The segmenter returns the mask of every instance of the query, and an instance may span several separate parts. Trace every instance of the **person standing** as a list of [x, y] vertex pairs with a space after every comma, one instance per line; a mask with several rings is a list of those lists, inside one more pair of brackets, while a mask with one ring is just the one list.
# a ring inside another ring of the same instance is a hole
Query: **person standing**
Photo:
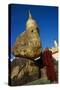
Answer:
[[50, 51], [47, 47], [43, 53], [42, 60], [43, 60], [43, 64], [46, 68], [46, 73], [48, 78], [51, 82], [55, 82], [56, 80], [56, 74], [53, 61], [52, 55], [52, 51]]

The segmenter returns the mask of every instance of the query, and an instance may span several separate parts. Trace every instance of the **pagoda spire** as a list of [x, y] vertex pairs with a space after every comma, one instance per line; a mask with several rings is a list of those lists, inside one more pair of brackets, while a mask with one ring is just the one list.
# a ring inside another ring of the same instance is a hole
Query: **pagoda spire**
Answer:
[[29, 11], [29, 19], [32, 19], [32, 16], [30, 10]]

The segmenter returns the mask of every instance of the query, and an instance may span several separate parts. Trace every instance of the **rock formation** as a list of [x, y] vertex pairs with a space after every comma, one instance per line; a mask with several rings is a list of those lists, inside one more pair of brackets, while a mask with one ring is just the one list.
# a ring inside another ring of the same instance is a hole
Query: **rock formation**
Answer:
[[16, 58], [11, 62], [11, 77], [10, 75], [11, 80], [11, 84], [14, 85], [22, 85], [28, 83], [30, 81], [35, 80], [39, 78], [39, 73], [38, 69], [39, 71], [38, 64], [37, 66], [34, 60], [34, 58], [38, 57], [39, 56], [40, 56], [42, 49], [40, 40], [39, 35], [39, 29], [37, 24], [33, 18], [32, 17], [29, 11], [29, 17], [26, 24], [26, 30], [20, 34], [17, 38], [13, 48], [12, 49], [12, 54], [15, 55]]
[[39, 29], [34, 19], [32, 19], [32, 17], [29, 11], [29, 17], [26, 24], [26, 30], [20, 34], [21, 35], [17, 37], [16, 41], [12, 50], [12, 53], [16, 56], [23, 56], [32, 58], [33, 57], [38, 57], [40, 55], [41, 51], [42, 47], [41, 49], [41, 44], [39, 36], [39, 32], [38, 34], [39, 30]]
[[35, 62], [33, 60], [24, 58], [17, 58], [19, 59], [15, 59], [15, 60], [11, 62], [11, 85], [22, 85], [32, 81], [33, 80], [34, 80], [38, 79], [39, 75], [39, 70], [38, 72], [39, 69]]

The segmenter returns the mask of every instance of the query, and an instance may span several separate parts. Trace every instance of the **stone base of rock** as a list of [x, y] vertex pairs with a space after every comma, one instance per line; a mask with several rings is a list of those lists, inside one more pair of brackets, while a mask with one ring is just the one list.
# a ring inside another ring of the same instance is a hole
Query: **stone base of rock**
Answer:
[[33, 60], [24, 58], [17, 58], [11, 62], [11, 77], [10, 75], [11, 81], [11, 85], [15, 86], [16, 85], [23, 85], [30, 82], [39, 78], [39, 68]]

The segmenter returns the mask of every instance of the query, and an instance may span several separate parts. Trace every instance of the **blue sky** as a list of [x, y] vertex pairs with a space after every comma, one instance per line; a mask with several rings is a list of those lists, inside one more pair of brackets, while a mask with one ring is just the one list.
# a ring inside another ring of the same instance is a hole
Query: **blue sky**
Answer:
[[14, 44], [18, 35], [24, 31], [25, 29], [27, 18], [28, 20], [29, 11], [29, 9], [32, 15], [33, 19], [35, 19], [39, 27], [40, 33], [40, 37], [42, 45], [42, 48], [50, 47], [54, 46], [53, 45], [54, 40], [57, 40], [58, 43], [58, 7], [43, 6], [39, 6], [25, 5], [16, 4], [12, 4], [11, 7], [11, 46], [12, 48]]

